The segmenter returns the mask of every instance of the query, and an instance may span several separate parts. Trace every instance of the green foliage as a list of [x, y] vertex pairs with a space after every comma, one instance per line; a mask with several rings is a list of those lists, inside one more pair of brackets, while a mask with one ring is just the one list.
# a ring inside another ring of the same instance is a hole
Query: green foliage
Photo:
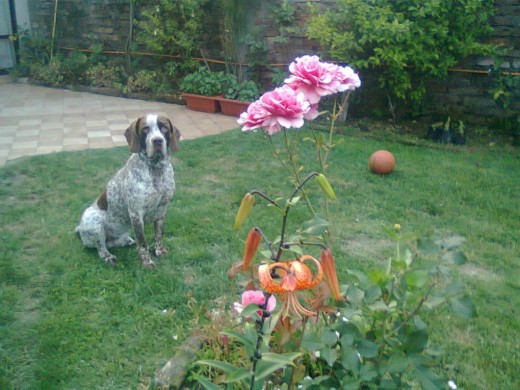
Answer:
[[256, 83], [251, 80], [239, 82], [237, 78], [233, 76], [231, 76], [228, 81], [228, 85], [224, 97], [230, 99], [242, 101], [253, 101], [257, 99], [260, 92], [258, 87]]
[[145, 8], [142, 12], [142, 16], [143, 20], [139, 21], [136, 37], [137, 42], [145, 45], [151, 52], [178, 56], [181, 62], [185, 64], [189, 67], [192, 62], [192, 58], [200, 55], [202, 37], [205, 21], [209, 17], [205, 12], [205, 5], [208, 4], [208, 0], [182, 0], [178, 1], [160, 0], [155, 5]]
[[38, 67], [45, 66], [50, 61], [50, 53], [51, 41], [45, 37], [25, 31], [21, 31], [15, 38], [19, 43], [19, 60], [16, 69], [17, 76], [26, 77], [31, 76]]
[[215, 96], [223, 94], [226, 90], [232, 76], [227, 75], [223, 72], [213, 72], [205, 67], [199, 67], [199, 70], [184, 77], [180, 84], [180, 88], [182, 92], [202, 95], [207, 96]]
[[330, 9], [322, 12], [314, 7], [308, 33], [308, 37], [317, 39], [333, 59], [349, 63], [359, 69], [371, 69], [377, 72], [380, 85], [398, 99], [409, 101], [417, 107], [425, 90], [425, 80], [432, 78], [443, 78], [447, 76], [448, 69], [467, 56], [478, 54], [489, 54], [492, 49], [490, 45], [480, 43], [479, 39], [491, 31], [488, 20], [492, 12], [492, 3], [478, 0], [466, 0], [454, 2], [450, 0], [429, 0], [425, 1], [405, 0], [400, 1], [386, 0], [381, 1], [371, 0], [338, 0], [336, 9]]
[[125, 86], [124, 85], [123, 92], [125, 94], [138, 92], [147, 92], [155, 90], [158, 84], [157, 79], [157, 74], [155, 71], [145, 70], [140, 70], [134, 75], [129, 76]]
[[463, 283], [453, 277], [452, 268], [465, 263], [467, 259], [459, 247], [465, 240], [459, 236], [441, 239], [423, 238], [416, 240], [412, 234], [401, 234], [400, 225], [393, 228], [385, 228], [386, 233], [396, 245], [396, 253], [383, 264], [367, 271], [349, 270], [353, 281], [344, 288], [348, 302], [338, 308], [338, 312], [327, 321], [307, 325], [301, 345], [308, 354], [306, 370], [307, 379], [301, 381], [302, 388], [306, 389], [324, 383], [333, 388], [407, 388], [419, 384], [424, 388], [444, 388], [446, 381], [433, 372], [430, 367], [441, 351], [431, 343], [427, 324], [420, 315], [422, 309], [430, 310], [448, 301], [455, 314], [467, 318], [475, 315], [476, 311]]
[[87, 82], [91, 85], [101, 87], [113, 87], [117, 86], [121, 84], [121, 69], [118, 67], [110, 67], [100, 63], [96, 65], [92, 66], [88, 69], [86, 74]]
[[60, 53], [56, 54], [49, 62], [47, 65], [39, 66], [36, 67], [32, 75], [36, 81], [40, 82], [46, 85], [54, 86], [73, 85], [79, 85], [85, 82], [88, 65], [88, 60], [86, 55], [79, 51], [75, 50], [66, 55]]

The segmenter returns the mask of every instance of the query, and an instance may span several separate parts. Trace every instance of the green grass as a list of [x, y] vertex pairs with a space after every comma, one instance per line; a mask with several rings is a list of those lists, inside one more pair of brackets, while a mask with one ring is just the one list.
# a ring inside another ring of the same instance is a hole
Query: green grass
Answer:
[[[230, 303], [239, 298], [226, 277], [228, 265], [240, 258], [247, 230], [254, 224], [262, 227], [272, 237], [279, 232], [274, 212], [260, 201], [240, 232], [232, 231], [232, 222], [243, 193], [254, 188], [276, 196], [287, 196], [291, 188], [262, 135], [233, 132], [182, 143], [182, 150], [173, 157], [178, 190], [169, 208], [164, 239], [170, 254], [158, 260], [159, 269], [151, 270], [141, 268], [134, 248], [116, 249], [119, 265], [108, 269], [93, 250], [84, 249], [73, 231], [84, 208], [97, 196], [110, 176], [121, 167], [128, 156], [127, 148], [63, 153], [31, 158], [0, 168], [0, 388], [29, 389], [89, 388], [126, 389], [148, 384], [155, 371], [163, 365], [185, 338], [204, 321], [204, 312], [223, 301]], [[335, 255], [341, 280], [346, 282], [346, 268], [367, 268], [385, 258], [392, 249], [380, 226], [400, 223], [405, 231], [446, 235], [457, 234], [467, 237], [464, 249], [470, 260], [460, 275], [468, 282], [468, 293], [477, 305], [478, 317], [461, 320], [442, 308], [427, 316], [433, 330], [433, 340], [446, 350], [439, 366], [445, 376], [466, 389], [520, 388], [520, 312], [519, 254], [520, 218], [520, 158], [517, 150], [474, 148], [446, 148], [427, 145], [412, 146], [391, 140], [347, 135], [334, 151], [328, 175], [339, 199], [331, 205]], [[381, 148], [392, 150], [398, 162], [396, 172], [388, 177], [375, 176], [366, 169], [370, 153]], [[302, 206], [295, 210], [295, 221], [310, 219]], [[316, 169], [314, 160], [303, 161], [307, 170]], [[300, 155], [313, 156], [304, 143]], [[152, 239], [150, 226], [146, 235]]]

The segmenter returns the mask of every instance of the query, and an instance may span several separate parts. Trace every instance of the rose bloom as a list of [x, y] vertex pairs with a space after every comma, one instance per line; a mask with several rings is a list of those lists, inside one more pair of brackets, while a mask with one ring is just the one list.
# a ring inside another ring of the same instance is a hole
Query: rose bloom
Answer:
[[285, 85], [262, 95], [260, 99], [250, 105], [245, 113], [241, 114], [238, 123], [243, 126], [242, 130], [246, 131], [255, 129], [262, 126], [270, 136], [278, 132], [283, 128], [298, 128], [302, 127], [304, 123], [304, 119], [312, 119], [316, 108], [312, 111], [311, 106], [303, 94], [296, 91], [290, 87]]
[[[235, 302], [234, 304], [234, 308], [238, 313], [242, 312], [244, 308], [250, 304], [255, 304], [259, 306], [265, 304], [265, 297], [263, 292], [258, 290], [247, 290], [242, 294], [241, 303]], [[268, 300], [266, 310], [268, 313], [274, 310], [276, 306], [276, 298], [271, 295]], [[257, 312], [260, 317], [262, 315], [262, 311], [260, 310]]]
[[320, 101], [321, 97], [350, 89], [354, 89], [360, 86], [360, 80], [357, 74], [349, 67], [341, 67], [331, 63], [321, 62], [318, 56], [310, 56], [306, 55], [295, 59], [289, 66], [289, 70], [292, 75], [284, 81], [295, 90], [304, 94], [311, 104], [316, 104]]

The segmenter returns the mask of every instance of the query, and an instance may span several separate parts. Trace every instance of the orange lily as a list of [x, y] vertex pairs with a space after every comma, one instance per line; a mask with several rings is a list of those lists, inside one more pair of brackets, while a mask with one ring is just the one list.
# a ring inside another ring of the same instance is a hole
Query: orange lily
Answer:
[[[302, 314], [306, 316], [315, 316], [316, 313], [306, 309], [299, 303], [296, 291], [310, 289], [317, 285], [322, 279], [323, 273], [320, 262], [311, 256], [305, 255], [299, 259], [286, 262], [279, 262], [268, 264], [263, 264], [259, 266], [258, 273], [259, 281], [262, 288], [267, 292], [273, 294], [283, 294], [282, 299], [284, 302], [284, 313], [282, 318], [286, 318], [290, 313], [301, 319]], [[310, 261], [314, 263], [317, 269], [317, 275], [313, 277], [313, 273], [305, 263], [305, 261]], [[277, 272], [281, 278], [278, 283], [274, 281], [271, 275], [272, 271]]]
[[322, 251], [321, 258], [321, 264], [325, 275], [326, 281], [333, 295], [334, 299], [338, 301], [343, 299], [340, 293], [335, 263], [331, 250], [327, 248]]

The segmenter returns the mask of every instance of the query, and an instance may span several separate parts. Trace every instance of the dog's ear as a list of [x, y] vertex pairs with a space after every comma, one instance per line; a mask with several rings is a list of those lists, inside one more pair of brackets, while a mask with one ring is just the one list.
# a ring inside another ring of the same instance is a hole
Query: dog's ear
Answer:
[[182, 136], [180, 132], [172, 123], [169, 118], [168, 118], [164, 116], [160, 116], [162, 117], [158, 118], [160, 122], [164, 123], [168, 126], [169, 130], [168, 139], [168, 145], [169, 149], [173, 152], [175, 152], [179, 150], [179, 143], [182, 138]]
[[140, 119], [135, 120], [126, 130], [124, 134], [126, 139], [129, 146], [130, 151], [133, 153], [137, 153], [140, 151], [141, 147], [140, 143], [139, 126], [140, 122], [142, 118], [138, 118]]

